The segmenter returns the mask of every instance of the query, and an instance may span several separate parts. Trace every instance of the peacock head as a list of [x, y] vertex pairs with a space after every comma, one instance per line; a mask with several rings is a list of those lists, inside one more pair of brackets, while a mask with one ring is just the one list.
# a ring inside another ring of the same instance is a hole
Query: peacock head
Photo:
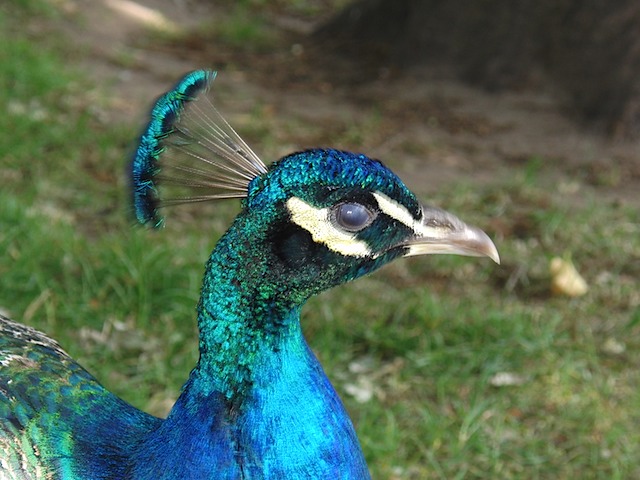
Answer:
[[273, 164], [266, 173], [250, 181], [243, 214], [263, 218], [267, 244], [288, 279], [295, 277], [308, 280], [308, 287], [320, 290], [366, 274], [399, 257], [426, 254], [448, 253], [475, 256], [487, 256], [499, 262], [497, 250], [487, 235], [479, 229], [466, 224], [453, 215], [440, 209], [423, 205], [398, 177], [380, 162], [362, 155], [343, 151], [314, 149], [292, 154]]
[[[243, 198], [243, 209], [236, 222], [260, 248], [260, 252], [270, 265], [270, 275], [278, 275], [289, 282], [297, 282], [295, 289], [305, 296], [366, 274], [399, 257], [443, 253], [488, 257], [499, 263], [498, 251], [489, 237], [479, 229], [466, 224], [448, 212], [421, 204], [416, 197], [395, 174], [381, 163], [364, 155], [328, 149], [313, 149], [291, 154], [267, 167], [242, 140], [217, 111], [206, 93], [215, 76], [214, 72], [198, 71], [185, 76], [173, 89], [158, 100], [133, 162], [134, 203], [137, 217], [142, 223], [163, 224], [158, 210], [165, 205], [233, 197]], [[168, 186], [187, 190], [168, 198], [159, 197], [157, 185], [161, 181]]]

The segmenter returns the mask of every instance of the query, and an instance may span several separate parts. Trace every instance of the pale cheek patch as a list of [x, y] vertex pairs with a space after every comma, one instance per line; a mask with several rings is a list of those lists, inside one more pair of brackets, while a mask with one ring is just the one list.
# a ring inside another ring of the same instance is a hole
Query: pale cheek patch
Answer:
[[297, 225], [310, 233], [314, 242], [322, 244], [334, 252], [347, 256], [360, 257], [372, 256], [372, 252], [366, 242], [357, 239], [355, 235], [351, 233], [343, 231], [333, 225], [330, 219], [330, 213], [328, 208], [317, 208], [296, 197], [291, 197], [286, 204], [291, 216], [291, 221]]

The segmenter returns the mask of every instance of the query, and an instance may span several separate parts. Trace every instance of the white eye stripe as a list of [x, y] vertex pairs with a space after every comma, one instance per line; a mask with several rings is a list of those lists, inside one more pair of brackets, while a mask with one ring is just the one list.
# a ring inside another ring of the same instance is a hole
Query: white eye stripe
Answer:
[[418, 233], [416, 228], [419, 224], [411, 214], [404, 206], [385, 195], [377, 191], [372, 194], [376, 200], [381, 211], [392, 218], [400, 222], [417, 233]]
[[407, 226], [419, 237], [429, 237], [435, 239], [448, 237], [451, 231], [451, 227], [441, 226], [431, 226], [426, 224], [421, 221], [415, 219], [407, 209], [401, 204], [379, 192], [374, 192], [373, 195], [376, 200], [381, 211], [385, 214]]
[[367, 243], [357, 239], [355, 234], [343, 231], [334, 226], [330, 219], [330, 212], [329, 208], [316, 208], [297, 197], [292, 197], [287, 200], [286, 204], [291, 216], [291, 221], [310, 233], [314, 241], [325, 245], [331, 250], [337, 253], [347, 256], [364, 257], [373, 255]]

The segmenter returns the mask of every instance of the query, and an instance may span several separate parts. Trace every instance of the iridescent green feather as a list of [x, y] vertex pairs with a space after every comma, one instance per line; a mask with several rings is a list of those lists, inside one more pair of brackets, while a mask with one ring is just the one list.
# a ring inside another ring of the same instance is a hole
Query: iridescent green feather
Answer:
[[[92, 450], [98, 456], [107, 442], [115, 440], [111, 435], [100, 438], [99, 434], [105, 423], [109, 424], [107, 429], [118, 435], [127, 428], [128, 433], [114, 441], [110, 454], [116, 461], [121, 448], [120, 458], [124, 463], [129, 453], [125, 451], [138, 430], [142, 431], [158, 420], [138, 411], [110, 393], [91, 375], [66, 354], [56, 342], [34, 329], [13, 322], [0, 315], [0, 467], [0, 478], [30, 479], [35, 478], [77, 479], [91, 466], [78, 461], [80, 451]], [[111, 466], [107, 458], [105, 467]]]

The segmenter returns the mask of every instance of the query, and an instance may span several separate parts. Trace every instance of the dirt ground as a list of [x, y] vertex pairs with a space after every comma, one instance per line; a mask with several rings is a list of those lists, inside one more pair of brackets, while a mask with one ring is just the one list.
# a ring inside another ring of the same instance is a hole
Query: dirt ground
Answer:
[[[462, 180], [466, 183], [493, 182], [517, 174], [535, 157], [546, 188], [593, 193], [605, 199], [640, 207], [640, 141], [613, 141], [576, 123], [563, 111], [556, 97], [544, 92], [491, 95], [454, 82], [431, 78], [423, 72], [401, 73], [390, 70], [368, 72], [370, 81], [356, 80], [345, 72], [354, 67], [338, 59], [317, 61], [319, 49], [310, 49], [303, 38], [314, 28], [314, 20], [292, 16], [276, 11], [266, 16], [266, 22], [281, 33], [277, 48], [256, 53], [243, 52], [187, 35], [176, 45], [151, 30], [186, 32], [225, 21], [234, 2], [211, 2], [188, 0], [59, 0], [53, 2], [65, 13], [48, 28], [59, 29], [78, 45], [87, 73], [111, 95], [105, 114], [110, 122], [126, 118], [142, 124], [151, 102], [187, 71], [197, 68], [219, 68], [220, 74], [216, 82], [230, 106], [222, 109], [234, 124], [232, 111], [248, 113], [258, 103], [274, 120], [274, 128], [280, 129], [278, 146], [252, 145], [265, 161], [303, 147], [328, 146], [357, 149], [391, 164], [413, 189], [424, 193]], [[378, 115], [373, 135], [355, 136], [351, 145], [345, 145], [344, 125], [371, 122], [372, 111]], [[295, 133], [288, 138], [283, 120], [315, 127], [315, 134]], [[336, 136], [342, 144], [331, 143]]]

